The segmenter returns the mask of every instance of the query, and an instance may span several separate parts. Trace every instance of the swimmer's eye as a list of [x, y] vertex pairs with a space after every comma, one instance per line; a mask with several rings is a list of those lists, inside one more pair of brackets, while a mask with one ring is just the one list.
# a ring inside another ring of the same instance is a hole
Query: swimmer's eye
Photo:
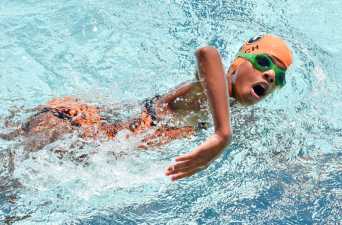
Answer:
[[270, 67], [272, 62], [271, 62], [269, 58], [262, 55], [258, 55], [256, 58], [256, 62], [261, 66], [266, 68]]

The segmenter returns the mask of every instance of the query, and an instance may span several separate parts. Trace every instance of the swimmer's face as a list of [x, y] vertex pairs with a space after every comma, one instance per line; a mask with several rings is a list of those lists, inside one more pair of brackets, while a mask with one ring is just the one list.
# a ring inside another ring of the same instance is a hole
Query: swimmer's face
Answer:
[[[245, 60], [237, 69], [233, 79], [234, 96], [241, 104], [246, 105], [252, 105], [258, 102], [263, 99], [270, 94], [276, 89], [275, 80], [275, 74], [273, 70], [269, 70], [263, 72], [256, 70], [248, 60]], [[281, 68], [285, 68], [285, 65], [275, 58], [271, 57], [274, 63]]]

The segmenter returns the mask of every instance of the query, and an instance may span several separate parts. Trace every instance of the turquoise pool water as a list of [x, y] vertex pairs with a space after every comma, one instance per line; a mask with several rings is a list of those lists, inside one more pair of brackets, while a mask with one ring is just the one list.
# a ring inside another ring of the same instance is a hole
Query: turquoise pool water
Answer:
[[[143, 99], [166, 91], [183, 81], [192, 79], [195, 65], [193, 53], [200, 46], [210, 44], [220, 49], [227, 66], [243, 41], [259, 33], [275, 33], [285, 38], [294, 51], [295, 63], [289, 72], [286, 87], [261, 104], [248, 108], [236, 107], [232, 109], [234, 136], [233, 142], [219, 159], [206, 170], [191, 178], [172, 184], [163, 174], [164, 169], [177, 155], [189, 151], [211, 133], [204, 132], [192, 140], [179, 140], [163, 147], [141, 152], [136, 149], [136, 137], [126, 141], [121, 134], [116, 141], [103, 143], [80, 140], [77, 136], [68, 136], [38, 152], [27, 155], [19, 141], [0, 140], [0, 223], [15, 224], [340, 224], [342, 212], [342, 111], [341, 91], [342, 85], [341, 69], [342, 53], [342, 2], [338, 0], [320, 1], [220, 0], [209, 1], [165, 0], [111, 0], [68, 0], [53, 1], [31, 0], [1, 0], [0, 8], [0, 131], [5, 132], [32, 114], [30, 109], [56, 96], [73, 95], [100, 105], [113, 105], [119, 102], [127, 102], [133, 105]], [[68, 148], [73, 153], [61, 160], [52, 152], [59, 148]], [[90, 156], [86, 163], [80, 163], [74, 158], [85, 153]], [[135, 114], [137, 106], [129, 110], [122, 110], [122, 115]]]

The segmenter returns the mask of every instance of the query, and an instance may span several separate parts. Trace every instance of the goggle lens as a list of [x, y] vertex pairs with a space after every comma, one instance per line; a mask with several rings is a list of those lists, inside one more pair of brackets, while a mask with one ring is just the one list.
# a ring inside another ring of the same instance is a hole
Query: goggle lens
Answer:
[[285, 74], [286, 73], [282, 71], [278, 71], [276, 75], [276, 84], [282, 87], [286, 84]]
[[259, 66], [264, 68], [265, 70], [265, 71], [269, 69], [270, 69], [270, 67], [272, 63], [270, 59], [264, 55], [257, 55], [255, 59], [256, 59], [256, 62]]

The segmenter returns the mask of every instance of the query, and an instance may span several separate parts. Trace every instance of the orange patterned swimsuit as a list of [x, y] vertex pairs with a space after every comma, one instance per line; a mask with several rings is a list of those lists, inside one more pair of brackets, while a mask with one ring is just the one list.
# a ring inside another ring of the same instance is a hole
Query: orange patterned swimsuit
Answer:
[[95, 138], [99, 136], [103, 135], [110, 139], [114, 139], [117, 133], [121, 130], [125, 129], [129, 130], [134, 134], [138, 134], [151, 128], [155, 128], [155, 131], [144, 138], [143, 143], [147, 145], [158, 145], [167, 143], [175, 139], [185, 137], [189, 137], [193, 135], [195, 131], [195, 128], [189, 126], [180, 128], [168, 127], [164, 125], [158, 126], [158, 121], [155, 109], [155, 102], [159, 99], [159, 95], [151, 99], [148, 99], [143, 102], [144, 108], [139, 118], [134, 119], [123, 122], [113, 123], [109, 123], [102, 118], [97, 107], [87, 104], [81, 102], [77, 99], [70, 97], [59, 98], [49, 101], [47, 105], [41, 107], [40, 113], [49, 112], [58, 118], [62, 119], [69, 122], [73, 126], [82, 128], [82, 137], [91, 137]]

